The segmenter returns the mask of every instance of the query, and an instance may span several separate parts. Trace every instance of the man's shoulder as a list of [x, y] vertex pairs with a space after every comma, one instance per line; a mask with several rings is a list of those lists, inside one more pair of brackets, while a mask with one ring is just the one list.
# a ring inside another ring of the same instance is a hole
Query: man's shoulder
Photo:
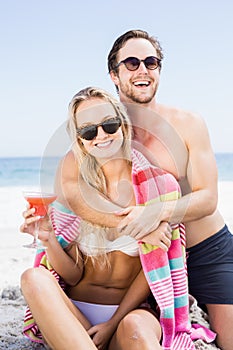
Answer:
[[77, 160], [75, 156], [73, 151], [71, 150], [70, 150], [61, 158], [60, 163], [61, 164], [63, 165], [61, 166], [68, 166], [74, 164], [78, 163], [77, 162]]
[[70, 150], [60, 159], [57, 170], [57, 174], [63, 178], [69, 177], [67, 178], [70, 178], [74, 173], [76, 176], [76, 172], [78, 171], [78, 165], [77, 160], [72, 150]]
[[71, 160], [75, 160], [74, 154], [72, 150], [69, 150], [62, 158], [62, 160], [69, 160], [67, 161]]
[[178, 107], [167, 105], [162, 104], [158, 104], [157, 107], [158, 107], [158, 111], [165, 117], [174, 117], [181, 118], [190, 117], [194, 117], [192, 118], [198, 117], [198, 114]]
[[192, 112], [188, 110], [182, 109], [177, 107], [160, 104], [159, 103], [158, 108], [159, 114], [165, 119], [171, 123], [177, 125], [190, 122], [191, 123], [198, 123], [203, 121], [203, 119], [198, 113]]

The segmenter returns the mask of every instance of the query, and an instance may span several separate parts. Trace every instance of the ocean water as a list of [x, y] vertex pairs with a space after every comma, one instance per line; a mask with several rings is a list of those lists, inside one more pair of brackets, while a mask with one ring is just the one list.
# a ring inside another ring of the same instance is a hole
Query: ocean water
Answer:
[[41, 159], [40, 157], [18, 157], [16, 158], [0, 158], [0, 187], [12, 187], [17, 186], [22, 187], [28, 187], [32, 186], [40, 188], [44, 186], [49, 187], [53, 187], [54, 178], [58, 164], [60, 159], [56, 157], [50, 157]]
[[[18, 186], [23, 188], [28, 186], [49, 187], [53, 187], [54, 176], [60, 159], [56, 157], [51, 157], [43, 158], [43, 160], [39, 157], [27, 157], [23, 158], [17, 157], [19, 158], [0, 158], [0, 187], [11, 187]], [[233, 181], [233, 153], [216, 153], [216, 160], [218, 168], [219, 176], [219, 181]]]

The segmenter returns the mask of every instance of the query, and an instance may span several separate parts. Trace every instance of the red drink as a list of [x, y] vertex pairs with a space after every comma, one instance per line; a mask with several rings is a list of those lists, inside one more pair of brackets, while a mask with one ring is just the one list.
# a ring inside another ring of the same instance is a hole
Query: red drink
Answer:
[[[25, 199], [26, 199], [30, 206], [30, 208], [35, 208], [35, 212], [32, 216], [38, 216], [42, 219], [47, 213], [49, 204], [50, 204], [55, 201], [57, 197], [55, 194], [42, 192], [28, 191], [24, 191], [23, 194]], [[24, 246], [24, 247], [31, 248], [42, 249], [46, 249], [40, 244], [38, 244], [39, 224], [39, 220], [35, 222], [34, 239], [32, 243]]]
[[49, 204], [50, 204], [56, 200], [57, 196], [53, 194], [36, 192], [25, 192], [24, 194], [24, 198], [27, 200], [30, 205], [30, 208], [35, 208], [35, 215], [42, 216], [42, 217], [46, 215], [47, 213], [48, 208]]

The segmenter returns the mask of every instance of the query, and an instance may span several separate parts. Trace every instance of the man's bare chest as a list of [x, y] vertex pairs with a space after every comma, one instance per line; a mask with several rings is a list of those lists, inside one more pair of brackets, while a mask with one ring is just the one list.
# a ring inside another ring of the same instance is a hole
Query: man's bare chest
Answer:
[[154, 137], [146, 140], [142, 143], [136, 140], [133, 141], [133, 146], [143, 154], [152, 164], [161, 168], [171, 174], [175, 177], [182, 187], [187, 187], [187, 178], [188, 156], [188, 152], [186, 146], [181, 142], [176, 140], [172, 143], [170, 139], [166, 142], [163, 140]]

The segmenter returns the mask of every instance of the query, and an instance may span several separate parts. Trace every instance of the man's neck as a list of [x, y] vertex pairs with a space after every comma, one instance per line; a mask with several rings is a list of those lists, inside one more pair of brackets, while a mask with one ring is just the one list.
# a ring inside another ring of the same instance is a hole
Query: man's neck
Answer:
[[122, 104], [128, 105], [132, 104], [142, 108], [148, 108], [152, 110], [156, 111], [157, 105], [156, 98], [154, 97], [150, 102], [146, 103], [138, 103], [134, 101], [126, 96], [121, 94], [119, 94], [119, 97]]
[[134, 133], [133, 139], [143, 143], [150, 138], [152, 134], [156, 135], [161, 124], [163, 118], [160, 114], [160, 109], [159, 104], [156, 103], [154, 98], [149, 104], [142, 104], [130, 102], [123, 102], [126, 108], [132, 124]]

